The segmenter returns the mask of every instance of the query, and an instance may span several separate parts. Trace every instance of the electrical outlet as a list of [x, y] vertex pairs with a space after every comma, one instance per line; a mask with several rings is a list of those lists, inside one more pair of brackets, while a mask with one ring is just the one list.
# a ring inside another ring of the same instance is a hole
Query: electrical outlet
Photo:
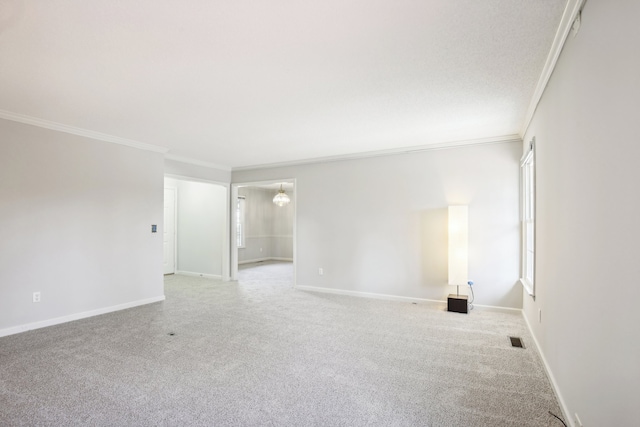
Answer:
[[260, 252], [264, 251], [263, 250], [263, 248], [260, 248]]
[[323, 269], [321, 266], [318, 270], [318, 273], [321, 277], [324, 273]]
[[541, 309], [539, 309], [538, 312], [538, 318], [540, 324], [542, 322], [542, 318]]
[[583, 425], [577, 413], [574, 414], [575, 425], [578, 427], [583, 427]]
[[34, 292], [33, 295], [33, 302], [36, 303], [40, 302], [41, 300], [41, 293], [39, 292]]

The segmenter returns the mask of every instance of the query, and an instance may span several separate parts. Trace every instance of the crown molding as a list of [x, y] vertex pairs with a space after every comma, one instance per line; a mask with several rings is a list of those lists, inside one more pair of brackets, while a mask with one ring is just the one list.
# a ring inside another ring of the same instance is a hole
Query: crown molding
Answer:
[[186, 157], [183, 157], [170, 154], [165, 154], [165, 159], [193, 165], [200, 166], [208, 168], [217, 169], [223, 171], [230, 171], [233, 169], [229, 166], [224, 165], [203, 161]]
[[436, 150], [455, 148], [468, 146], [515, 142], [522, 143], [522, 138], [518, 135], [508, 135], [506, 136], [468, 140], [454, 141], [391, 149], [348, 154], [314, 158], [284, 162], [234, 167], [233, 166], [232, 171], [240, 171], [293, 166], [351, 160], [413, 153]]
[[520, 135], [524, 137], [533, 118], [534, 114], [546, 88], [553, 72], [566, 41], [569, 33], [575, 20], [582, 9], [586, 0], [568, 0], [567, 4], [547, 58], [526, 114], [525, 119]]
[[0, 118], [12, 121], [48, 129], [98, 140], [117, 144], [139, 149], [163, 154], [167, 152], [168, 148], [119, 137], [59, 123], [4, 110], [0, 110]]

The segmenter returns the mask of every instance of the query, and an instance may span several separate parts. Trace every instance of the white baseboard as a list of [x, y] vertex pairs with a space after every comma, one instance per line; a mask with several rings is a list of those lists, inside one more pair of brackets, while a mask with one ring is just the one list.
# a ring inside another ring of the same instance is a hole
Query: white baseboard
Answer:
[[217, 280], [223, 279], [221, 275], [208, 274], [193, 272], [188, 271], [176, 270], [175, 274], [177, 275], [181, 275], [195, 277], [199, 277], [211, 279], [219, 279]]
[[[420, 298], [382, 294], [338, 289], [299, 285], [301, 286], [296, 286], [296, 289], [306, 291], [327, 293], [352, 296], [378, 299], [394, 301], [417, 302], [425, 302], [443, 304], [447, 304], [447, 301], [443, 300], [439, 300]], [[512, 313], [522, 312], [522, 310], [518, 308], [503, 307], [499, 306], [481, 305], [474, 304], [474, 307]]]
[[263, 257], [265, 258], [259, 258], [241, 261], [238, 261], [238, 265], [253, 263], [265, 261], [272, 259], [268, 257]]
[[239, 265], [268, 261], [280, 261], [293, 262], [293, 258], [273, 257], [265, 257], [263, 258], [258, 258], [249, 260], [239, 261], [238, 264]]
[[522, 312], [522, 308], [517, 308], [498, 306], [487, 305], [483, 305], [475, 304], [474, 302], [473, 306], [479, 308], [501, 311], [512, 313], [518, 313]]
[[328, 293], [342, 295], [361, 297], [394, 301], [413, 302], [425, 302], [442, 304], [446, 304], [446, 301], [401, 296], [355, 291], [337, 289], [320, 287], [299, 285], [295, 287], [298, 290], [315, 292]]
[[547, 376], [550, 380], [554, 392], [560, 404], [563, 413], [564, 421], [571, 427], [575, 427], [574, 421], [563, 398], [557, 383], [548, 363], [536, 338], [527, 317], [522, 309], [522, 315], [524, 319], [530, 334], [533, 340], [536, 349], [543, 363]]
[[165, 295], [144, 299], [108, 307], [88, 311], [41, 321], [26, 324], [8, 328], [0, 329], [0, 337], [6, 336], [37, 329], [86, 318], [122, 310], [165, 300]]

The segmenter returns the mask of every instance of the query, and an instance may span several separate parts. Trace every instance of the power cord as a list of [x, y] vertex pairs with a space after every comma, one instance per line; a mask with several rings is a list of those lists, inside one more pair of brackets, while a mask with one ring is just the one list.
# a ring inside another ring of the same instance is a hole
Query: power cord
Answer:
[[473, 310], [474, 306], [473, 307], [473, 303], [475, 299], [474, 291], [473, 290], [473, 286], [474, 282], [472, 281], [468, 281], [468, 285], [469, 285], [471, 291], [472, 297], [471, 301], [468, 302], [469, 311]]
[[564, 420], [555, 414], [550, 411], [548, 411], [550, 415], [551, 415], [556, 418], [566, 427], [567, 427], [567, 425]]

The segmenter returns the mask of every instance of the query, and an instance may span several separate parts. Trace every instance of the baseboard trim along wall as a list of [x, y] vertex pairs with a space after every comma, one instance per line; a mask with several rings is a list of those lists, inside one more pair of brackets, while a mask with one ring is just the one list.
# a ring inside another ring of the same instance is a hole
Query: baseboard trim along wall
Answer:
[[178, 270], [174, 274], [181, 275], [195, 277], [201, 277], [211, 279], [222, 279], [222, 275], [209, 274], [186, 271]]
[[574, 421], [563, 398], [557, 383], [538, 342], [534, 334], [528, 319], [523, 310], [522, 315], [524, 319], [536, 349], [543, 363], [544, 368], [551, 383], [554, 392], [560, 404], [561, 409], [562, 409], [565, 422], [571, 427], [575, 427]]
[[28, 331], [82, 319], [104, 314], [144, 305], [166, 300], [163, 294], [162, 296], [150, 298], [98, 309], [55, 318], [42, 321], [25, 324], [0, 330], [0, 337], [12, 335]]
[[[296, 289], [306, 291], [326, 293], [360, 297], [386, 300], [393, 301], [416, 302], [423, 302], [443, 304], [448, 302], [444, 300], [439, 300], [401, 296], [355, 291], [337, 289], [320, 287], [308, 286], [301, 285], [296, 287]], [[522, 312], [522, 310], [518, 308], [505, 307], [485, 305], [480, 305], [474, 304], [474, 307], [484, 309], [514, 313]]]
[[513, 313], [521, 313], [523, 309], [519, 308], [506, 307], [500, 306], [485, 305], [475, 304], [474, 302], [473, 306], [476, 308], [488, 309], [492, 310], [508, 312]]
[[269, 260], [271, 258], [265, 257], [263, 258], [259, 258], [241, 261], [238, 261], [238, 265], [253, 263], [265, 261]]
[[253, 263], [267, 261], [280, 261], [293, 262], [293, 258], [273, 257], [263, 257], [265, 258], [260, 258], [248, 260], [240, 261], [239, 260], [238, 265]]
[[386, 294], [370, 293], [366, 292], [345, 290], [329, 288], [300, 285], [295, 287], [297, 290], [344, 295], [385, 300], [409, 302], [425, 302], [442, 304], [446, 304], [446, 301], [410, 297], [390, 295]]

